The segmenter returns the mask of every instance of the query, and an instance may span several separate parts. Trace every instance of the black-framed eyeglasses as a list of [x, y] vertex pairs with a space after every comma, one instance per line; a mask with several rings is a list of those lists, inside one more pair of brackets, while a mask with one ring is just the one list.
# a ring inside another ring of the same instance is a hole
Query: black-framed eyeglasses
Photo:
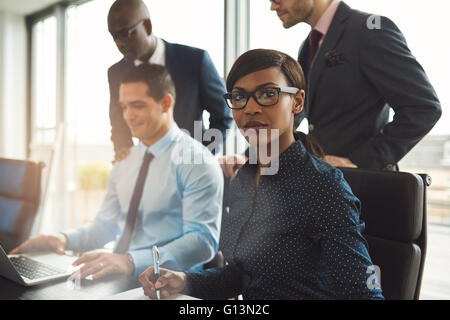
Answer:
[[111, 34], [111, 35], [115, 41], [119, 40], [122, 41], [126, 41], [130, 38], [132, 34], [137, 28], [137, 27], [145, 21], [145, 19], [143, 19], [138, 22], [130, 28], [128, 29], [124, 29], [113, 33], [112, 31]]
[[279, 100], [280, 93], [282, 92], [290, 94], [297, 94], [300, 90], [299, 88], [291, 87], [265, 87], [259, 88], [251, 92], [247, 92], [241, 89], [236, 89], [229, 93], [224, 93], [224, 98], [228, 101], [228, 105], [231, 109], [238, 110], [244, 109], [246, 106], [250, 97], [253, 97], [256, 102], [261, 106], [265, 107], [269, 107], [277, 104]]

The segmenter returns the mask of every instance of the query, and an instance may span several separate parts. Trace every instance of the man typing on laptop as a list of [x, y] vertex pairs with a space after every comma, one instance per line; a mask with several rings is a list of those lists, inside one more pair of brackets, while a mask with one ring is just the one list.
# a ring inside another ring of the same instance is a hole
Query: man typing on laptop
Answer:
[[[204, 263], [212, 259], [217, 251], [221, 217], [223, 189], [223, 175], [217, 162], [207, 148], [180, 130], [172, 117], [175, 98], [175, 87], [166, 69], [161, 66], [145, 64], [134, 68], [123, 77], [120, 89], [120, 102], [124, 118], [133, 135], [139, 139], [140, 143], [132, 148], [129, 156], [115, 165], [109, 177], [107, 194], [101, 209], [94, 220], [86, 226], [54, 235], [41, 235], [31, 239], [11, 251], [11, 254], [40, 250], [51, 250], [61, 254], [68, 250], [84, 252], [104, 247], [110, 241], [117, 240], [114, 252], [87, 252], [75, 261], [74, 265], [83, 265], [78, 272], [81, 279], [91, 275], [95, 279], [113, 273], [132, 274], [136, 277], [153, 263], [152, 246], [157, 245], [160, 252], [160, 265], [168, 268], [180, 270], [200, 269]], [[200, 164], [196, 161], [174, 161], [174, 154], [181, 150], [188, 150], [194, 159], [204, 159]]]

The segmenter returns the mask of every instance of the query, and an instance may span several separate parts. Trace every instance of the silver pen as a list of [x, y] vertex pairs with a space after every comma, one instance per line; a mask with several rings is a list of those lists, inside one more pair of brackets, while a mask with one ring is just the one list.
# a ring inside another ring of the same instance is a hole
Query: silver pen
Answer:
[[[154, 269], [155, 281], [155, 285], [156, 283], [156, 282], [160, 276], [159, 263], [159, 251], [156, 245], [155, 244], [152, 248], [154, 264]], [[156, 295], [158, 300], [160, 300], [160, 289], [156, 289]]]

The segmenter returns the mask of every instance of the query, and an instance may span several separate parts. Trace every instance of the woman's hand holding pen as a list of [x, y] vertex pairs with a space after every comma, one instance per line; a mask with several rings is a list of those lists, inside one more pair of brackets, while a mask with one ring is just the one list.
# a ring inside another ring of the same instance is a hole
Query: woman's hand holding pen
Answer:
[[167, 297], [171, 295], [179, 293], [185, 288], [186, 284], [186, 274], [183, 272], [178, 272], [169, 270], [164, 268], [160, 268], [160, 276], [155, 284], [155, 277], [154, 268], [155, 267], [151, 266], [144, 271], [138, 278], [144, 290], [144, 294], [152, 299], [157, 299], [156, 290], [161, 289], [161, 297]]

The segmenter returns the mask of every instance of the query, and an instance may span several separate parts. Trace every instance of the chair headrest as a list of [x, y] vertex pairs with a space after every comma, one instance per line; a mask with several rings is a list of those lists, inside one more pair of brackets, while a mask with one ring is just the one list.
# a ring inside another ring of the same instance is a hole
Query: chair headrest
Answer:
[[385, 239], [407, 242], [413, 242], [421, 235], [424, 206], [424, 186], [422, 178], [415, 174], [403, 172], [377, 171], [341, 168], [342, 171], [354, 194], [360, 199], [362, 207], [361, 212], [361, 218], [366, 224], [365, 234]]
[[35, 198], [40, 196], [41, 165], [31, 161], [0, 158], [0, 195], [1, 197], [31, 201], [34, 202], [39, 200]]

